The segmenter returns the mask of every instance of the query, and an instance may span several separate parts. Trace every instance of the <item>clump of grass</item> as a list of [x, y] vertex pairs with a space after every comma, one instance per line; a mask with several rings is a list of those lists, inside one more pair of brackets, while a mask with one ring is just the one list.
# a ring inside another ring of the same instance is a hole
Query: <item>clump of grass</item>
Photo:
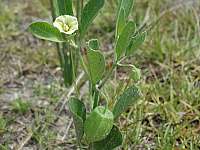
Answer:
[[7, 123], [6, 119], [1, 116], [0, 117], [0, 134], [5, 132], [6, 131], [6, 127]]
[[31, 104], [27, 101], [23, 100], [20, 98], [19, 98], [15, 100], [11, 103], [11, 108], [14, 112], [22, 114], [24, 114], [28, 112], [30, 108]]

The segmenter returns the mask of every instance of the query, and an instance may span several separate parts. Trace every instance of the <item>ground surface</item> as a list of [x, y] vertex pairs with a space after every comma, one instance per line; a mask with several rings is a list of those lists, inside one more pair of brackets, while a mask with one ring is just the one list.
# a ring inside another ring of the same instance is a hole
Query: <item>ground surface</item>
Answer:
[[[119, 121], [120, 128], [124, 135], [124, 140], [123, 145], [118, 149], [155, 150], [196, 150], [200, 149], [200, 4], [199, 0], [136, 0], [136, 2], [132, 16], [139, 26], [143, 25], [148, 32], [147, 38], [143, 46], [136, 52], [135, 56], [131, 62], [143, 70], [142, 81], [140, 83], [143, 95], [138, 104], [130, 108]], [[0, 0], [0, 111], [0, 149], [21, 149], [26, 150], [61, 149], [76, 149], [76, 144], [72, 122], [71, 118], [66, 107], [59, 116], [57, 115], [61, 105], [68, 90], [63, 85], [61, 73], [55, 47], [52, 43], [44, 42], [33, 37], [28, 33], [26, 29], [29, 24], [36, 20], [44, 20], [51, 21], [48, 1], [46, 0]], [[114, 23], [115, 20], [114, 11], [116, 7], [113, 0], [108, 2], [105, 7], [92, 26], [87, 39], [92, 38], [99, 38], [102, 42], [102, 48], [105, 54], [112, 52], [113, 47]], [[105, 88], [106, 94], [112, 99], [119, 90], [112, 90], [123, 83], [125, 77], [123, 72], [119, 70], [117, 82], [110, 80]], [[87, 85], [83, 85], [82, 94], [87, 96]]]

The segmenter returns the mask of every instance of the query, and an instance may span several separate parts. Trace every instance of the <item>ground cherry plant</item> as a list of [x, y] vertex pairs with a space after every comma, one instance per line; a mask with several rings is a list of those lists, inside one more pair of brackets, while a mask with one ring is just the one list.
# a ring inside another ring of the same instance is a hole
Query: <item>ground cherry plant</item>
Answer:
[[[123, 140], [122, 134], [117, 126], [118, 119], [122, 113], [128, 109], [128, 107], [132, 105], [140, 98], [141, 94], [138, 83], [141, 77], [140, 69], [131, 64], [124, 64], [125, 60], [132, 57], [136, 49], [144, 42], [146, 33], [138, 30], [135, 23], [129, 19], [129, 15], [133, 6], [133, 0], [118, 0], [118, 6], [116, 16], [116, 24], [114, 53], [114, 57], [112, 65], [110, 69], [106, 69], [105, 57], [100, 50], [100, 42], [96, 39], [92, 39], [85, 43], [84, 42], [84, 38], [90, 25], [104, 5], [104, 0], [89, 0], [85, 2], [81, 0], [74, 1], [70, 0], [53, 0], [52, 4], [54, 23], [40, 22], [34, 22], [29, 27], [29, 31], [38, 38], [54, 42], [58, 45], [63, 45], [69, 49], [71, 65], [72, 68], [70, 72], [64, 72], [66, 76], [72, 73], [75, 78], [76, 74], [77, 60], [80, 60], [81, 67], [85, 72], [89, 81], [89, 92], [91, 101], [91, 104], [87, 114], [84, 102], [77, 97], [71, 97], [68, 103], [69, 109], [73, 117], [76, 134], [79, 148], [83, 148], [85, 145], [94, 150], [111, 150], [121, 145]], [[101, 89], [103, 88], [109, 79], [116, 71], [117, 67], [122, 67], [129, 68], [130, 72], [129, 73], [130, 80], [134, 81], [132, 85], [125, 88], [121, 95], [116, 98], [115, 102], [112, 106], [108, 106], [108, 100]], [[86, 46], [86, 53], [82, 54], [81, 51], [85, 44]], [[100, 99], [105, 101], [107, 103], [100, 103]], [[61, 61], [61, 67], [66, 63]], [[73, 10], [77, 10], [74, 16]], [[60, 57], [62, 57], [63, 53], [61, 53]]]

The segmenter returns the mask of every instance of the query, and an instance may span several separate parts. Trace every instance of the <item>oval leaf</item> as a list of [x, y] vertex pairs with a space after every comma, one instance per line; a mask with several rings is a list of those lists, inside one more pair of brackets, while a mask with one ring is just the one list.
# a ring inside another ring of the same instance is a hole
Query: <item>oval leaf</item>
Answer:
[[86, 32], [87, 29], [92, 22], [95, 18], [97, 15], [99, 11], [104, 5], [104, 0], [89, 0], [85, 7], [84, 7], [81, 17], [80, 33], [80, 36], [83, 37]]
[[126, 51], [126, 56], [129, 56], [133, 54], [145, 40], [146, 34], [146, 32], [139, 34], [132, 38], [130, 43]]
[[96, 142], [92, 144], [91, 145], [91, 149], [94, 150], [112, 150], [116, 148], [121, 145], [123, 141], [121, 131], [120, 133], [119, 129], [115, 126], [114, 125], [111, 131], [108, 136], [104, 139], [98, 142]]
[[98, 106], [93, 110], [86, 120], [84, 126], [84, 130], [86, 137], [87, 141], [90, 143], [102, 140], [103, 139], [109, 134], [113, 126], [113, 124], [114, 118], [112, 112], [104, 107], [100, 106]]
[[127, 90], [125, 90], [123, 94], [118, 97], [120, 98], [118, 98], [113, 110], [114, 118], [117, 119], [121, 113], [122, 113], [127, 110], [127, 108], [138, 100], [141, 94], [141, 93], [138, 87], [134, 86], [129, 87]]
[[89, 50], [87, 54], [88, 60], [88, 64], [90, 77], [93, 84], [95, 84], [102, 79], [105, 69], [105, 59], [101, 52], [99, 51], [93, 50]]
[[134, 0], [119, 0], [119, 2], [117, 14], [117, 19], [116, 32], [116, 36], [117, 38], [120, 34], [122, 30], [126, 24], [126, 22], [133, 6]]
[[96, 40], [91, 40], [93, 41], [89, 41], [89, 50], [87, 52], [87, 58], [86, 62], [89, 75], [90, 76], [90, 80], [91, 80], [93, 84], [95, 84], [101, 80], [104, 74], [105, 68], [105, 59], [102, 53], [98, 50], [96, 50], [99, 46], [98, 41]]
[[125, 53], [126, 49], [127, 48], [132, 36], [133, 36], [133, 34], [135, 31], [136, 26], [134, 22], [131, 21], [130, 20], [124, 28], [122, 32], [119, 36], [118, 40], [117, 41], [116, 48], [115, 48], [117, 60], [119, 60], [124, 53]]
[[55, 42], [64, 42], [64, 39], [62, 35], [59, 30], [48, 23], [46, 22], [34, 22], [36, 23], [32, 23], [29, 27], [29, 31], [35, 36], [41, 39], [47, 40]]
[[79, 141], [80, 141], [84, 134], [84, 124], [86, 117], [86, 110], [84, 104], [79, 100], [75, 98], [71, 98], [73, 99], [70, 99], [68, 104], [70, 112], [72, 113], [73, 117], [73, 119], [75, 127], [76, 134]]
[[134, 0], [121, 0], [120, 4], [120, 8], [123, 8], [125, 11], [125, 16], [127, 19], [132, 9], [134, 2]]

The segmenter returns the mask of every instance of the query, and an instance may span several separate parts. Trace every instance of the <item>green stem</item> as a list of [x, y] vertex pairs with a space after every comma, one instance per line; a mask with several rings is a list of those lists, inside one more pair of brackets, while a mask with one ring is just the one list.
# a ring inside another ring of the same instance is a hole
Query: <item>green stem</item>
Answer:
[[71, 66], [72, 74], [71, 72], [72, 76], [72, 79], [73, 83], [72, 83], [76, 92], [76, 96], [78, 97], [80, 95], [79, 92], [75, 79], [76, 78], [76, 74], [77, 70], [76, 69], [77, 67], [74, 61], [76, 58], [77, 57], [73, 57], [75, 56], [71, 54], [73, 54], [71, 47], [70, 46], [69, 52], [71, 55], [70, 54], [71, 58], [70, 57], [71, 61]]
[[80, 25], [81, 19], [81, 15], [83, 7], [83, 0], [76, 0], [76, 15], [79, 23]]
[[73, 59], [72, 61], [73, 54], [74, 53], [70, 52], [70, 47], [66, 44], [68, 43], [62, 43], [64, 44], [60, 45], [61, 52], [64, 56], [63, 64], [64, 64], [62, 69], [63, 71], [64, 82], [66, 86], [67, 87], [72, 85], [73, 81], [74, 78], [75, 80], [75, 76], [73, 79], [73, 61], [72, 63]]
[[[113, 72], [117, 66], [115, 63], [111, 66], [113, 67], [109, 70], [105, 76], [105, 77], [101, 83], [100, 83], [96, 89], [95, 85], [92, 85], [91, 83], [90, 89], [91, 87], [90, 92], [92, 95], [92, 100], [94, 101], [93, 104], [93, 109], [95, 109], [98, 105], [99, 103], [100, 93], [101, 95], [100, 90], [111, 76], [112, 76]], [[106, 99], [106, 107], [105, 111], [108, 107], [108, 102]]]
[[80, 150], [82, 150], [82, 146], [81, 142], [77, 137], [77, 140]]
[[50, 0], [51, 9], [51, 13], [54, 21], [55, 17], [56, 19], [56, 14], [55, 16], [56, 12], [55, 14], [55, 9], [54, 5], [53, 0]]
[[[89, 86], [89, 90], [91, 101], [92, 103], [93, 101], [93, 109], [97, 107], [98, 106], [99, 98], [99, 93], [96, 89], [95, 85], [94, 85], [90, 82]], [[76, 40], [77, 40], [78, 45], [79, 57], [81, 61], [81, 64], [86, 73], [87, 75], [88, 73], [88, 71], [83, 59], [82, 55], [81, 54], [82, 38], [80, 37], [80, 33], [79, 33]], [[83, 0], [77, 0], [76, 3], [76, 10], [77, 8], [76, 12], [77, 18], [79, 22], [79, 26], [81, 23], [81, 15], [83, 7]]]
[[[72, 85], [73, 81], [73, 73], [75, 69], [73, 70], [72, 70], [74, 66], [72, 67], [73, 63], [72, 65], [72, 59], [71, 59], [73, 55], [73, 53], [69, 51], [69, 47], [66, 43], [58, 44], [57, 42], [56, 46], [57, 48], [57, 52], [59, 57], [60, 65], [62, 70], [64, 81], [65, 86], [67, 87], [71, 85]], [[50, 0], [51, 8], [51, 9], [53, 20], [55, 20], [55, 18], [59, 15], [58, 11], [59, 12], [57, 5], [57, 1], [55, 0]]]
[[[56, 44], [57, 50], [59, 57], [59, 59], [60, 63], [62, 69], [63, 67], [64, 62], [63, 64], [64, 60], [63, 62], [64, 59], [64, 56], [62, 52], [59, 44], [57, 43]], [[54, 21], [56, 17], [56, 8], [54, 3], [55, 1], [54, 0], [50, 0], [51, 8], [51, 12], [53, 20]]]
[[110, 71], [108, 71], [106, 75], [105, 76], [105, 77], [102, 82], [98, 85], [98, 88], [101, 89], [110, 77], [111, 77], [114, 70], [117, 66], [117, 65], [118, 64], [114, 63], [111, 68]]
[[[121, 58], [120, 60], [116, 60], [113, 64], [110, 70], [108, 71], [103, 80], [98, 86], [98, 89], [101, 89], [107, 81], [112, 75], [114, 71], [116, 71], [117, 66], [123, 65], [119, 63], [127, 57], [123, 57], [125, 58]], [[129, 67], [132, 65], [127, 65], [125, 66]]]
[[93, 109], [94, 109], [98, 106], [99, 100], [99, 92], [96, 88], [95, 85], [91, 85], [91, 89], [93, 104]]

